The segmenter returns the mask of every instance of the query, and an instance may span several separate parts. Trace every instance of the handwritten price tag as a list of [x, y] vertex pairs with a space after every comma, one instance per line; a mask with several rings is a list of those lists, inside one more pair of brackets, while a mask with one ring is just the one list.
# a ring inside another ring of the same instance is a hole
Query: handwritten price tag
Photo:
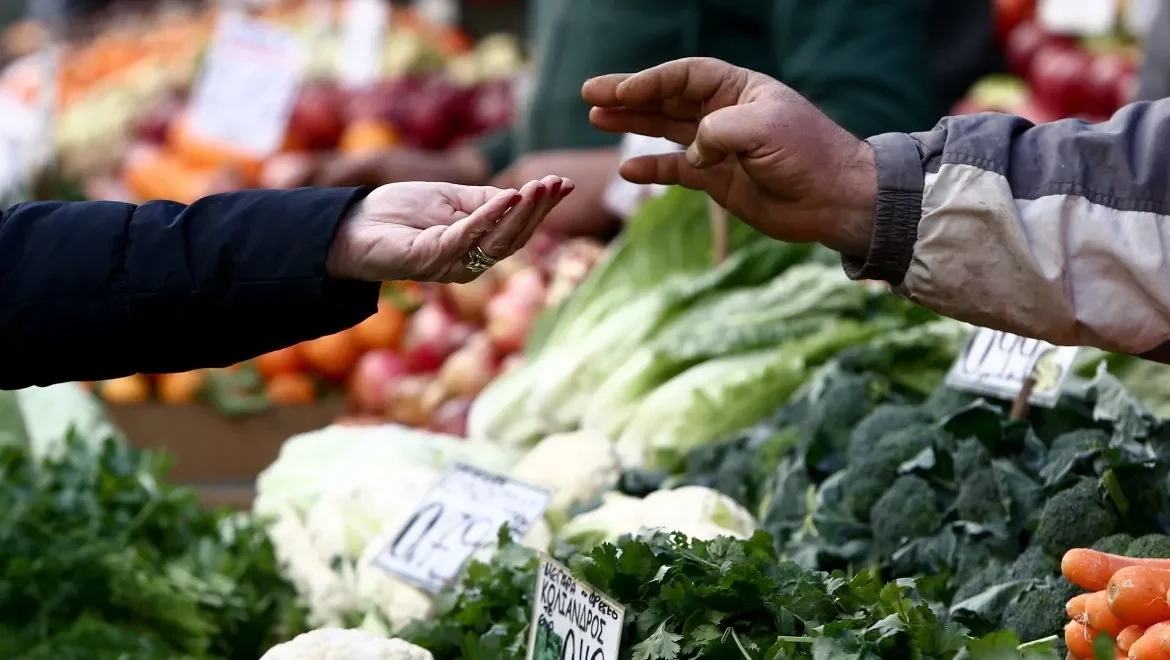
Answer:
[[542, 557], [539, 567], [526, 660], [616, 660], [619, 652], [625, 609], [588, 585], [578, 580], [562, 565], [547, 557]]
[[970, 337], [946, 377], [946, 385], [957, 389], [1008, 400], [1014, 399], [1031, 375], [1035, 380], [1029, 403], [1043, 407], [1053, 407], [1059, 398], [1061, 389], [1074, 364], [1079, 348], [1053, 345], [1042, 341], [979, 327]]
[[465, 465], [455, 464], [450, 467], [385, 550], [375, 558], [375, 563], [385, 570], [423, 589], [436, 593], [453, 580], [474, 552], [492, 542], [503, 524], [507, 523], [514, 537], [522, 538], [545, 511], [551, 495], [548, 491]]
[[258, 157], [264, 157], [276, 152], [282, 146], [297, 87], [300, 81], [305, 59], [302, 47], [293, 34], [238, 13], [228, 13], [221, 21], [209, 50], [193, 97], [192, 110], [192, 130], [210, 140]]
[[340, 73], [344, 83], [351, 86], [362, 86], [376, 81], [382, 73], [383, 47], [392, 9], [386, 0], [348, 0], [344, 18]]

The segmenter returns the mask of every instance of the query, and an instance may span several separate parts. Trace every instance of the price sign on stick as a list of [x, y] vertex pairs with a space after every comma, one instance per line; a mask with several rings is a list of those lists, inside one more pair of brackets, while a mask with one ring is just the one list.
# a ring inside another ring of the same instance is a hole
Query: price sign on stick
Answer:
[[454, 464], [444, 474], [437, 485], [424, 499], [388, 547], [375, 558], [375, 564], [422, 589], [436, 593], [449, 583], [475, 551], [493, 542], [501, 526], [506, 523], [515, 538], [522, 538], [543, 514], [551, 496], [548, 491], [466, 465]]
[[269, 25], [238, 12], [228, 12], [221, 19], [207, 55], [193, 97], [191, 114], [192, 130], [212, 141], [258, 157], [265, 157], [277, 151], [283, 142], [296, 91], [301, 77], [305, 57], [301, 45], [291, 33]]
[[1034, 406], [1053, 407], [1059, 398], [1062, 386], [1072, 368], [1079, 349], [1075, 347], [1056, 346], [1043, 341], [979, 327], [970, 337], [946, 377], [946, 384], [953, 388], [1008, 400], [1014, 400], [1021, 390], [1026, 390], [1027, 401]]
[[344, 83], [351, 86], [362, 86], [376, 81], [381, 74], [383, 47], [392, 9], [387, 0], [348, 0], [345, 7], [340, 73]]
[[624, 617], [624, 608], [572, 575], [565, 567], [550, 558], [541, 556], [529, 628], [529, 638], [526, 660], [617, 660], [619, 651]]

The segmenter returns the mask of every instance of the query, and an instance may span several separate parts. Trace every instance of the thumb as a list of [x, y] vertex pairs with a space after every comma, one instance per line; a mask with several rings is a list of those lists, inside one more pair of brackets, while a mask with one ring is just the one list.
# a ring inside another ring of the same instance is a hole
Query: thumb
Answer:
[[760, 145], [765, 129], [765, 125], [751, 104], [727, 107], [717, 110], [703, 118], [699, 123], [695, 139], [686, 150], [687, 161], [696, 169], [704, 169], [719, 164], [730, 154], [737, 154], [751, 151]]

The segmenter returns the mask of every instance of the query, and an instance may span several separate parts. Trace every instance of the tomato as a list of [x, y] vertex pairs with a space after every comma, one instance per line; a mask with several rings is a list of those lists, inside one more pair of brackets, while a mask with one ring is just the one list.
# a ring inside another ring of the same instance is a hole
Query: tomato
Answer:
[[306, 342], [301, 345], [301, 351], [307, 363], [323, 376], [331, 380], [341, 382], [347, 377], [362, 353], [361, 346], [351, 331], [344, 331]]
[[379, 303], [379, 308], [377, 312], [353, 328], [353, 334], [356, 341], [365, 349], [397, 349], [401, 344], [406, 315], [401, 308], [387, 301]]
[[317, 398], [316, 386], [310, 377], [302, 373], [283, 373], [274, 377], [266, 386], [266, 395], [271, 402], [276, 405], [301, 405], [313, 403]]
[[180, 404], [194, 403], [206, 383], [206, 373], [200, 370], [186, 372], [163, 374], [158, 377], [157, 386], [158, 397], [163, 403]]
[[299, 346], [291, 346], [258, 356], [254, 361], [257, 370], [265, 380], [269, 380], [280, 374], [298, 373], [305, 368], [305, 361]]
[[149, 379], [145, 375], [137, 374], [129, 376], [103, 381], [99, 385], [99, 391], [103, 399], [110, 403], [120, 405], [140, 403], [149, 400], [151, 395]]

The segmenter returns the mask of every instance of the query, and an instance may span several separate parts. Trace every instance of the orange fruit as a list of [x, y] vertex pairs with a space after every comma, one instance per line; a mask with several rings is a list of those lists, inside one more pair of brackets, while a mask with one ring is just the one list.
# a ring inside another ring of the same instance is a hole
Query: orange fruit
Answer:
[[256, 369], [265, 380], [269, 380], [280, 374], [299, 373], [305, 365], [303, 357], [298, 346], [292, 346], [269, 352], [254, 359]]
[[353, 334], [356, 341], [365, 349], [377, 349], [382, 348], [395, 349], [400, 346], [406, 318], [405, 314], [399, 307], [384, 301], [379, 304], [379, 310], [353, 328]]
[[317, 396], [316, 388], [311, 378], [303, 373], [283, 373], [275, 376], [266, 386], [266, 393], [270, 401], [276, 405], [300, 405], [312, 403], [316, 400]]
[[398, 134], [390, 123], [376, 119], [359, 119], [349, 124], [345, 129], [340, 139], [339, 146], [340, 153], [354, 155], [390, 149], [400, 142]]
[[99, 386], [100, 395], [107, 402], [119, 405], [141, 403], [150, 399], [150, 385], [149, 380], [145, 375], [135, 374], [130, 376], [102, 381]]
[[331, 380], [340, 381], [344, 380], [362, 353], [361, 346], [350, 331], [343, 331], [332, 335], [328, 335], [301, 344], [301, 351], [307, 363], [321, 375]]
[[158, 376], [157, 387], [158, 398], [165, 403], [180, 404], [189, 404], [195, 401], [205, 384], [206, 380], [206, 373], [201, 370], [164, 374]]

